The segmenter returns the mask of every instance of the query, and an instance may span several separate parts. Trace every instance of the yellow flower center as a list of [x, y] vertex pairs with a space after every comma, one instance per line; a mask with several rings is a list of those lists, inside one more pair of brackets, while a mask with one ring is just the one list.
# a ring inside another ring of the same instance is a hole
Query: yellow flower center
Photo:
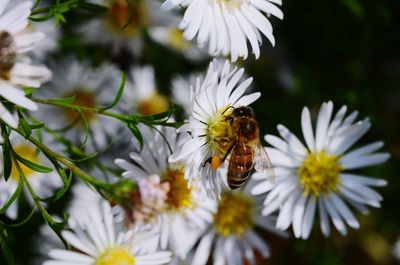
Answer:
[[152, 115], [167, 111], [169, 107], [169, 103], [168, 99], [164, 96], [160, 94], [156, 93], [155, 92], [152, 96], [146, 99], [139, 102], [138, 107], [138, 112], [143, 115]]
[[177, 167], [173, 169], [169, 169], [163, 177], [162, 180], [163, 183], [168, 182], [170, 188], [167, 194], [166, 202], [167, 206], [167, 210], [179, 212], [180, 210], [195, 206], [194, 205], [191, 195], [192, 190], [188, 185], [188, 181], [184, 177], [184, 167]]
[[217, 211], [214, 215], [214, 221], [213, 225], [216, 232], [226, 237], [231, 235], [242, 236], [247, 231], [253, 228], [255, 223], [255, 216], [254, 203], [252, 199], [248, 196], [242, 193], [238, 192], [228, 192], [223, 194], [219, 202]]
[[176, 28], [171, 28], [168, 33], [169, 33], [168, 36], [169, 42], [170, 44], [174, 49], [182, 51], [188, 49], [190, 45], [190, 42], [186, 41], [183, 37], [183, 33], [180, 29]]
[[9, 80], [11, 76], [10, 77], [10, 72], [13, 67], [15, 63], [16, 58], [15, 45], [13, 37], [10, 33], [3, 31], [4, 32], [0, 32], [0, 79], [7, 80]]
[[310, 195], [318, 196], [321, 194], [325, 194], [337, 190], [337, 188], [340, 183], [339, 174], [343, 169], [338, 163], [338, 157], [334, 155], [329, 155], [324, 151], [317, 153], [312, 153], [308, 154], [303, 163], [297, 172], [305, 195]]
[[245, 1], [243, 0], [215, 0], [216, 2], [217, 3], [222, 4], [230, 8], [240, 8], [242, 4]]
[[145, 7], [141, 1], [135, 1], [117, 0], [113, 0], [110, 5], [108, 15], [107, 24], [113, 32], [121, 36], [126, 37], [132, 37], [138, 34], [141, 28], [142, 27], [148, 24], [148, 13]]
[[[35, 163], [39, 163], [39, 155], [36, 149], [31, 146], [23, 144], [19, 144], [21, 145], [14, 146], [13, 148], [15, 152], [16, 153], [23, 158], [27, 160], [31, 161]], [[19, 165], [25, 177], [28, 178], [33, 175], [34, 175], [35, 171], [27, 167], [21, 163], [19, 163]], [[18, 182], [20, 178], [19, 173], [19, 172], [16, 165], [13, 162], [12, 167], [11, 174], [11, 178]]]
[[[70, 97], [74, 96], [75, 100], [73, 104], [78, 106], [94, 108], [98, 106], [98, 104], [96, 100], [96, 95], [91, 92], [81, 90], [83, 89], [77, 88], [72, 93], [68, 93], [65, 97]], [[67, 119], [70, 122], [78, 121], [79, 118], [79, 120], [78, 125], [83, 127], [85, 123], [81, 119], [81, 115], [77, 112], [75, 110], [69, 109], [65, 109], [64, 112]], [[95, 119], [95, 114], [91, 112], [86, 111], [82, 111], [89, 123]]]
[[135, 265], [135, 260], [134, 256], [129, 253], [127, 249], [121, 248], [110, 248], [105, 251], [96, 261], [95, 265]]
[[226, 121], [226, 117], [232, 113], [233, 109], [227, 106], [218, 111], [208, 122], [207, 135], [207, 141], [212, 151], [215, 152], [222, 157], [225, 155], [228, 149], [233, 143], [235, 139], [230, 125], [228, 121]]

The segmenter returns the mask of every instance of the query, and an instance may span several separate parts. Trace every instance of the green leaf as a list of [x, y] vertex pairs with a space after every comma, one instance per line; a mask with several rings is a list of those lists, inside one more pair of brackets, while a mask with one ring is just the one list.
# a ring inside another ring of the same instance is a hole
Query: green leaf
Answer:
[[100, 13], [100, 14], [109, 12], [108, 11], [108, 8], [105, 6], [97, 4], [85, 2], [79, 2], [78, 1], [77, 8], [88, 11], [95, 13]]
[[172, 105], [170, 109], [168, 111], [152, 115], [143, 116], [142, 119], [142, 120], [147, 121], [151, 121], [164, 120], [162, 119], [167, 120], [177, 111], [177, 107], [174, 105]]
[[77, 163], [81, 163], [92, 159], [99, 155], [99, 153], [98, 152], [94, 152], [90, 154], [89, 154], [77, 159], [68, 159], [72, 162]]
[[2, 214], [6, 212], [6, 211], [10, 206], [19, 196], [22, 190], [23, 186], [23, 182], [21, 181], [19, 181], [17, 189], [15, 190], [13, 194], [3, 206], [0, 210], [0, 214]]
[[16, 153], [16, 157], [18, 161], [19, 161], [26, 166], [31, 169], [37, 172], [44, 173], [49, 173], [53, 171], [52, 169], [42, 165], [36, 163], [28, 160], [22, 157], [17, 154]]
[[73, 178], [72, 172], [70, 172], [68, 179], [67, 177], [67, 182], [65, 183], [64, 184], [63, 188], [62, 188], [56, 192], [50, 197], [48, 198], [39, 198], [40, 201], [48, 203], [52, 203], [58, 200], [64, 196], [64, 195], [68, 190], [70, 188], [71, 182]]
[[85, 135], [84, 141], [80, 147], [81, 148], [83, 148], [88, 143], [89, 135], [89, 124], [87, 119], [83, 111], [81, 110], [76, 110], [80, 115], [84, 123]]
[[29, 221], [35, 212], [36, 208], [36, 207], [37, 206], [33, 205], [32, 209], [28, 216], [26, 218], [19, 222], [14, 224], [6, 224], [6, 226], [13, 228], [19, 227], [23, 225]]
[[30, 126], [30, 128], [34, 130], [35, 129], [40, 129], [45, 127], [45, 123], [43, 122], [34, 122], [36, 123], [32, 123], [28, 126]]
[[144, 149], [143, 148], [143, 137], [140, 131], [137, 127], [137, 126], [132, 123], [130, 123], [129, 122], [128, 127], [132, 133], [136, 138], [138, 141], [140, 145], [140, 150]]
[[110, 105], [103, 108], [101, 108], [102, 111], [107, 110], [112, 108], [117, 105], [121, 98], [122, 97], [125, 86], [126, 80], [126, 75], [123, 71], [121, 77], [121, 82], [120, 86], [118, 90], [118, 92], [114, 100]]
[[364, 9], [362, 5], [360, 4], [358, 0], [342, 0], [342, 1], [347, 8], [356, 16], [358, 17], [362, 17], [364, 14]]
[[31, 97], [34, 92], [35, 90], [36, 92], [36, 89], [31, 87], [24, 87], [23, 89], [25, 94], [27, 97]]
[[0, 247], [2, 251], [2, 253], [7, 264], [11, 265], [15, 264], [14, 256], [13, 255], [9, 248], [8, 248], [6, 240], [7, 234], [7, 230], [6, 230], [2, 227], [0, 227]]
[[24, 137], [27, 138], [32, 134], [32, 130], [30, 126], [26, 120], [25, 119], [19, 111], [18, 114], [20, 123], [19, 121], [20, 128], [24, 131]]
[[74, 94], [73, 96], [72, 94], [72, 96], [64, 98], [58, 98], [46, 99], [46, 101], [53, 102], [53, 103], [66, 104], [70, 104], [74, 103], [76, 99]]
[[9, 143], [10, 142], [6, 141], [2, 148], [3, 150], [3, 168], [4, 166], [3, 175], [6, 182], [9, 178], [11, 174], [12, 168], [12, 162], [10, 148]]

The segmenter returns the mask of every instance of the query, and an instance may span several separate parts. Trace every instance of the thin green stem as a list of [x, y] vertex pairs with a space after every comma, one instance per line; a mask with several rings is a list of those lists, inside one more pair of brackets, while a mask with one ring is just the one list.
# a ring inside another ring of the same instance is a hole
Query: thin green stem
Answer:
[[39, 141], [32, 136], [26, 137], [22, 131], [18, 129], [12, 129], [19, 134], [24, 137], [32, 143], [49, 156], [60, 162], [60, 163], [64, 165], [70, 170], [78, 177], [84, 181], [96, 187], [109, 192], [112, 189], [113, 185], [102, 181], [93, 177], [82, 170], [73, 163], [66, 157], [60, 154], [55, 152]]
[[52, 101], [53, 100], [39, 99], [33, 99], [35, 102], [43, 104], [57, 106], [59, 107], [71, 109], [76, 111], [81, 110], [86, 112], [90, 112], [99, 114], [111, 117], [127, 122], [137, 121], [139, 117], [135, 116], [129, 116], [112, 112], [98, 108], [94, 108], [77, 105], [58, 102]]

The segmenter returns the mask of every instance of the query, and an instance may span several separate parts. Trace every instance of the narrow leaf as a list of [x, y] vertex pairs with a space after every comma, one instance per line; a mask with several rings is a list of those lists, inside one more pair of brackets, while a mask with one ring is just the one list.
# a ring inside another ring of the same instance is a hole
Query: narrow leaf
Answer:
[[34, 162], [28, 160], [22, 157], [17, 154], [17, 160], [19, 161], [26, 166], [31, 169], [37, 172], [44, 173], [49, 173], [53, 171], [52, 169]]
[[126, 80], [126, 75], [123, 71], [122, 73], [121, 78], [121, 83], [116, 96], [114, 100], [110, 105], [100, 109], [103, 110], [107, 110], [112, 108], [117, 105], [121, 98], [122, 97], [125, 86]]
[[137, 127], [137, 126], [131, 123], [130, 124], [129, 122], [128, 127], [132, 133], [136, 138], [139, 142], [141, 151], [143, 148], [143, 137], [140, 131]]
[[78, 2], [77, 7], [80, 9], [88, 11], [95, 13], [106, 13], [108, 10], [109, 9], [105, 6], [97, 4], [85, 2]]
[[3, 168], [4, 166], [3, 175], [6, 182], [9, 178], [11, 174], [12, 168], [12, 164], [10, 148], [8, 141], [6, 141], [2, 148], [3, 150]]
[[0, 214], [4, 214], [10, 206], [19, 196], [22, 190], [23, 186], [23, 185], [22, 181], [19, 181], [17, 188], [14, 192], [13, 194], [3, 206], [0, 210]]

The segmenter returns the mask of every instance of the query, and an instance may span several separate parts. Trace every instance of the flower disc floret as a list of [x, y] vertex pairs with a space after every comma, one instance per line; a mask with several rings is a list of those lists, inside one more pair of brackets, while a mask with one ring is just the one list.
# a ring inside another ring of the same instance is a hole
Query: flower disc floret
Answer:
[[162, 178], [162, 183], [169, 183], [169, 190], [166, 197], [166, 211], [179, 211], [186, 208], [194, 206], [192, 200], [192, 188], [188, 186], [188, 181], [184, 177], [184, 167], [178, 167], [173, 169], [169, 169]]
[[342, 167], [338, 163], [338, 157], [334, 155], [329, 155], [324, 151], [320, 152], [309, 153], [304, 160], [302, 164], [299, 168], [297, 174], [298, 172], [299, 179], [304, 191], [305, 196], [310, 194], [318, 197], [321, 194], [327, 194], [331, 192], [336, 192], [340, 183], [339, 173], [342, 171]]
[[96, 261], [95, 265], [135, 265], [135, 260], [133, 256], [129, 253], [129, 251], [123, 248], [109, 248], [101, 255], [99, 257]]
[[9, 80], [11, 76], [10, 77], [10, 72], [13, 67], [14, 66], [16, 57], [15, 44], [13, 37], [9, 32], [3, 31], [4, 32], [0, 32], [0, 79]]
[[237, 192], [230, 192], [223, 194], [219, 203], [217, 211], [214, 215], [214, 229], [220, 234], [226, 237], [232, 235], [243, 236], [246, 232], [254, 227], [255, 223], [254, 217], [255, 213], [252, 199], [244, 194]]
[[144, 5], [139, 1], [133, 1], [129, 2], [122, 0], [114, 0], [110, 5], [108, 15], [108, 19], [109, 25], [113, 31], [123, 36], [128, 37], [132, 37], [139, 34], [142, 25], [146, 24], [147, 19], [147, 12]]

